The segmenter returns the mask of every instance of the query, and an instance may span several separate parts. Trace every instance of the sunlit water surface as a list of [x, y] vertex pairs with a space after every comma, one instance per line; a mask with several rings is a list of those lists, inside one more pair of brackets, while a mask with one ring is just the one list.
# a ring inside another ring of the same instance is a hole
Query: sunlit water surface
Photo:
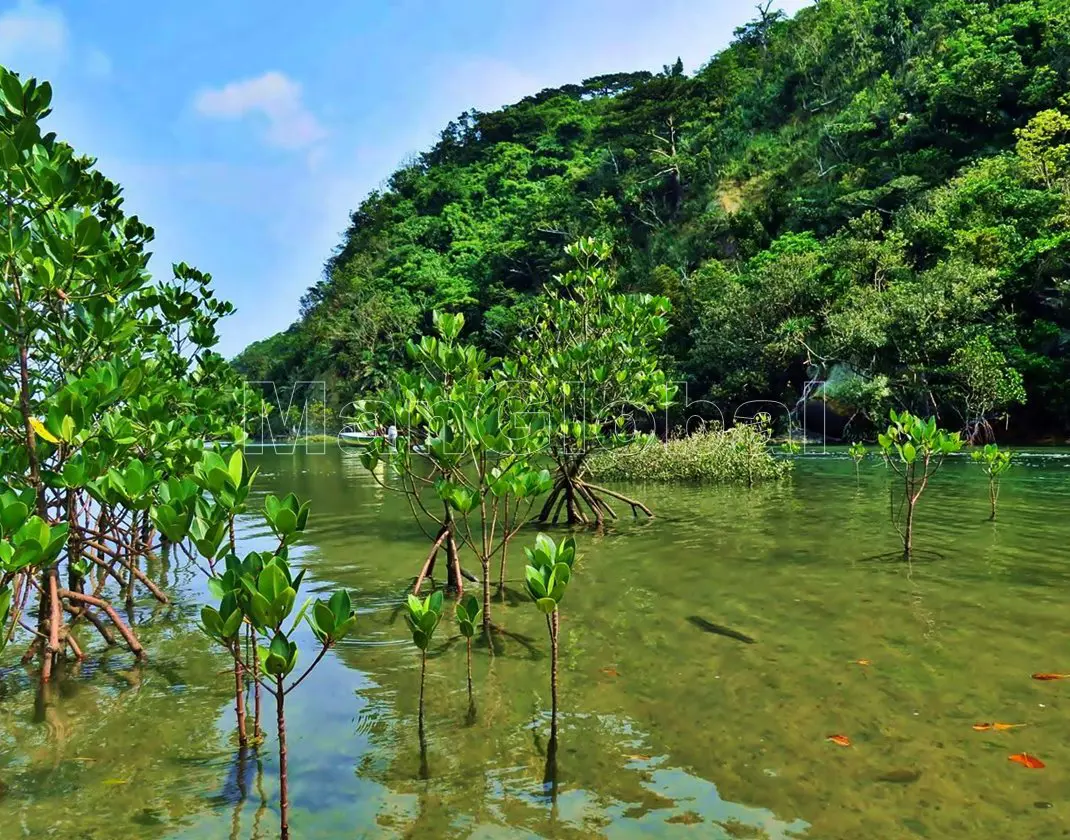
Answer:
[[[310, 592], [349, 587], [359, 608], [359, 629], [288, 698], [293, 835], [297, 838], [373, 837], [576, 838], [1057, 838], [1070, 833], [1070, 681], [1035, 682], [1032, 672], [1070, 672], [1070, 457], [1056, 450], [1024, 458], [1004, 481], [998, 523], [988, 522], [986, 486], [975, 466], [960, 458], [941, 471], [921, 501], [914, 564], [888, 559], [898, 540], [888, 521], [887, 473], [878, 462], [864, 464], [860, 482], [843, 454], [804, 455], [789, 483], [755, 489], [630, 487], [659, 514], [652, 522], [622, 522], [603, 535], [581, 536], [582, 557], [562, 610], [562, 731], [556, 797], [543, 781], [549, 705], [548, 644], [544, 620], [520, 593], [520, 548], [512, 554], [510, 587], [494, 605], [494, 619], [509, 631], [497, 656], [475, 650], [475, 714], [469, 712], [463, 643], [444, 619], [428, 664], [427, 755], [422, 768], [416, 722], [419, 663], [397, 606], [428, 548], [403, 503], [371, 482], [354, 453], [327, 447], [325, 454], [255, 452], [260, 493], [295, 491], [313, 500], [313, 517], [298, 557]], [[104, 651], [83, 629], [80, 636], [94, 651], [35, 701], [32, 675], [9, 649], [0, 670], [0, 838], [269, 838], [277, 836], [277, 767], [272, 737], [258, 753], [239, 754], [233, 740], [228, 660], [195, 629], [205, 583], [187, 561], [158, 559], [147, 571], [177, 595], [175, 606], [138, 605], [140, 629], [152, 659], [138, 668], [124, 650]], [[270, 546], [265, 526], [251, 517], [239, 529], [244, 549]], [[1028, 724], [1006, 732], [976, 732], [971, 725], [984, 720]], [[1007, 759], [1022, 751], [1042, 758], [1044, 770], [1027, 769]], [[754, 640], [710, 632], [711, 623]], [[833, 733], [849, 737], [849, 748], [826, 740]]]

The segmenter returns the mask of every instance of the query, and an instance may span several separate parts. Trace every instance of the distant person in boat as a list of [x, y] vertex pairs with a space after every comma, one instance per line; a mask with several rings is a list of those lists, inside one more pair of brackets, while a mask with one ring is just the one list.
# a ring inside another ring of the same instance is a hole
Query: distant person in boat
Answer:
[[396, 426], [392, 424], [387, 430], [386, 437], [387, 441], [392, 447], [395, 443], [398, 437], [398, 432]]

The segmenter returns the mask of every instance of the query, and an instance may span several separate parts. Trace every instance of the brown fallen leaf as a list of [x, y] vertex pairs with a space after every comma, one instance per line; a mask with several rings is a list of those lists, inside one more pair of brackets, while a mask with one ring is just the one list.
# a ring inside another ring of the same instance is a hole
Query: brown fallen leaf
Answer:
[[1025, 753], [1010, 755], [1009, 760], [1020, 764], [1031, 769], [1041, 769], [1046, 766], [1040, 759], [1032, 755]]
[[865, 659], [860, 659], [855, 661], [855, 664], [862, 666], [868, 666], [871, 664], [871, 660]]
[[1028, 724], [1013, 724], [994, 722], [986, 722], [982, 723], [976, 723], [971, 726], [976, 731], [987, 731], [991, 730], [998, 731], [1004, 731], [1025, 726]]
[[624, 756], [629, 760], [634, 761], [645, 761], [650, 760], [651, 757], [649, 755], [639, 754], [633, 754]]
[[1032, 678], [1036, 680], [1046, 681], [1066, 679], [1070, 679], [1070, 674], [1050, 673], [1032, 673]]
[[835, 734], [827, 736], [827, 740], [832, 742], [840, 746], [847, 747], [851, 746], [851, 741], [847, 736], [840, 734]]
[[619, 672], [615, 668], [609, 667], [604, 667], [600, 669], [602, 673], [608, 676], [615, 677], [620, 677]]

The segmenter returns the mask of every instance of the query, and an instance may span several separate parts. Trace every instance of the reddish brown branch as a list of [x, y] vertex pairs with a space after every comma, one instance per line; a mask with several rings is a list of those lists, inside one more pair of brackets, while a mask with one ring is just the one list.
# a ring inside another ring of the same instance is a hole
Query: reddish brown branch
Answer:
[[104, 611], [122, 636], [131, 650], [139, 660], [144, 659], [146, 655], [144, 650], [131, 630], [122, 620], [109, 603], [97, 597], [61, 589], [59, 595], [70, 600], [95, 606]]

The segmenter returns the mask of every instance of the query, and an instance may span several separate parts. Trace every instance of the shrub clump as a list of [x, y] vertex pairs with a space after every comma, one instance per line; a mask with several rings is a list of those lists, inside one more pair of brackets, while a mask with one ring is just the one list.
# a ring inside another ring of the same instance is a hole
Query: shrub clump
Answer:
[[663, 443], [654, 436], [643, 437], [622, 448], [598, 453], [589, 460], [588, 468], [592, 475], [603, 480], [647, 482], [700, 482], [730, 484], [753, 484], [758, 482], [781, 480], [791, 473], [792, 462], [778, 458], [769, 449], [770, 436], [767, 429], [753, 424], [740, 424], [729, 429], [711, 428], [686, 436], [676, 436]]

